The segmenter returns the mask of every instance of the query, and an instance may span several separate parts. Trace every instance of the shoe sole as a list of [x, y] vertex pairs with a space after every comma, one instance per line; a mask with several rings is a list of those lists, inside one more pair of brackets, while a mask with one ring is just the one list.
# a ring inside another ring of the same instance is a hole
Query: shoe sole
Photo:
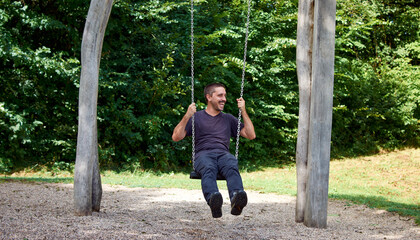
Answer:
[[222, 217], [222, 211], [223, 199], [221, 194], [219, 192], [218, 194], [214, 194], [210, 200], [209, 203], [211, 210], [213, 218], [218, 218]]
[[231, 214], [234, 215], [239, 215], [241, 214], [243, 209], [247, 204], [247, 196], [245, 192], [240, 192], [236, 194], [234, 198], [235, 198], [233, 204], [232, 203]]

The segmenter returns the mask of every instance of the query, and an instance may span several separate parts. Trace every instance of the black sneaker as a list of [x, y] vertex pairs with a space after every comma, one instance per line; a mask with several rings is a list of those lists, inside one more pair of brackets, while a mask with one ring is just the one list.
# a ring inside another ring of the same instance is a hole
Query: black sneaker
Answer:
[[210, 206], [213, 218], [218, 218], [222, 217], [222, 208], [223, 200], [222, 196], [220, 192], [216, 192], [210, 195], [209, 206]]
[[247, 195], [245, 191], [241, 190], [233, 193], [233, 195], [231, 205], [231, 214], [234, 215], [239, 215], [242, 213], [242, 209], [247, 205]]

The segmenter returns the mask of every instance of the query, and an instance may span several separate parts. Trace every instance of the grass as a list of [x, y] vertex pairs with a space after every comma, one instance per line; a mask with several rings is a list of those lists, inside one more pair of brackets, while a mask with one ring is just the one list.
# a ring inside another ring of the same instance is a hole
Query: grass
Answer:
[[[401, 215], [414, 217], [418, 225], [420, 222], [420, 149], [407, 149], [403, 150], [364, 157], [339, 159], [330, 162], [329, 198], [346, 200], [356, 204], [364, 204], [370, 207], [396, 212]], [[201, 189], [200, 180], [190, 180], [186, 174], [178, 173], [162, 174], [158, 175], [150, 172], [131, 173], [127, 172], [117, 173], [110, 171], [105, 171], [101, 174], [103, 184], [122, 185], [130, 187], [157, 188], [170, 188]], [[267, 193], [272, 193], [292, 195], [296, 195], [296, 169], [293, 165], [285, 168], [267, 168], [262, 171], [241, 173], [246, 189]], [[63, 171], [56, 173], [45, 171], [35, 172], [21, 172], [0, 178], [0, 183], [9, 179], [25, 181], [58, 182], [72, 183], [73, 179], [72, 173]], [[226, 189], [226, 181], [219, 181], [219, 188]]]
[[412, 216], [416, 218], [416, 223], [420, 225], [420, 149], [407, 149], [404, 150], [366, 157], [362, 157], [353, 159], [347, 159], [332, 161], [330, 168], [330, 179], [329, 196], [332, 198], [349, 200], [355, 203], [362, 204], [375, 208], [385, 209], [389, 211], [396, 212], [404, 216]]

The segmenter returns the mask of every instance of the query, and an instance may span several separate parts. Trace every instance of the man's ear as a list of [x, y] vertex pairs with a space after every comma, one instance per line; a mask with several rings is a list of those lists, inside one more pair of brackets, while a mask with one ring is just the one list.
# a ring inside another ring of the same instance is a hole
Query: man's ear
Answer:
[[209, 99], [211, 96], [210, 94], [206, 94], [206, 99], [208, 103]]

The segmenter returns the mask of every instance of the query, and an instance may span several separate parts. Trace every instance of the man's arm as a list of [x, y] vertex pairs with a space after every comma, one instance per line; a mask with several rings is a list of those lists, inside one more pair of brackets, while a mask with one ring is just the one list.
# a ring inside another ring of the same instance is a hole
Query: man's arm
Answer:
[[238, 108], [241, 109], [243, 121], [244, 123], [244, 127], [241, 131], [240, 134], [241, 136], [246, 138], [252, 140], [256, 138], [256, 136], [253, 124], [246, 111], [245, 104], [245, 100], [242, 98], [238, 98], [240, 99], [237, 99], [238, 104]]
[[187, 132], [186, 132], [185, 128], [189, 120], [193, 115], [196, 112], [196, 108], [195, 103], [193, 103], [189, 105], [187, 112], [183, 117], [182, 119], [174, 129], [172, 137], [173, 141], [177, 142], [181, 140], [185, 137]]

